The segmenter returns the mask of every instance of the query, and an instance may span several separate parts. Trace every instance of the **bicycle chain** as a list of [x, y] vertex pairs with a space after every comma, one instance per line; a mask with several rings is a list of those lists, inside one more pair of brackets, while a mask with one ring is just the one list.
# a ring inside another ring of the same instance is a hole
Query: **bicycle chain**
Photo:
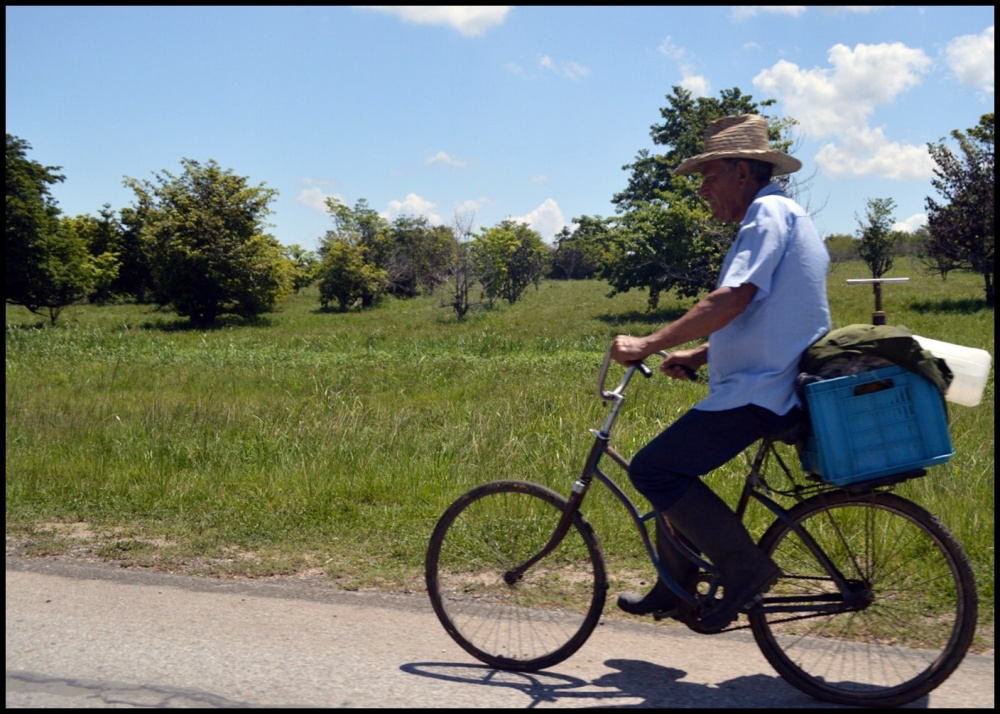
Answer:
[[[806, 614], [774, 620], [770, 620], [768, 624], [777, 624], [802, 620], [823, 617], [828, 617], [830, 613], [814, 613], [810, 614]], [[730, 627], [707, 634], [717, 634], [736, 631], [750, 628], [751, 626], [748, 622], [747, 624], [734, 627]]]

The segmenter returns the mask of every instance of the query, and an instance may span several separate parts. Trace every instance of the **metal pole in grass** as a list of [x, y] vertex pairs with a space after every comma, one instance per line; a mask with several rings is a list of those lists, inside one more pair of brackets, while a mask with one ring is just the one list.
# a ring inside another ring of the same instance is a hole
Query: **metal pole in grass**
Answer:
[[881, 285], [884, 283], [903, 283], [908, 282], [908, 277], [902, 278], [885, 278], [863, 279], [847, 279], [846, 284], [872, 284], [875, 297], [875, 310], [872, 316], [872, 325], [886, 325], [886, 315], [882, 308], [882, 296]]

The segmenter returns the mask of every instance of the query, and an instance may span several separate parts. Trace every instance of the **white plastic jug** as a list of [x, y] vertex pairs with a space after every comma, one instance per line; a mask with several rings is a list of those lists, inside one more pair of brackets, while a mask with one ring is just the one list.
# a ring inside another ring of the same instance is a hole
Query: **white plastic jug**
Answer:
[[966, 406], [975, 406], [980, 403], [991, 366], [991, 355], [984, 350], [957, 345], [920, 336], [914, 335], [914, 339], [920, 344], [921, 348], [944, 360], [953, 373], [953, 379], [945, 395], [946, 400]]

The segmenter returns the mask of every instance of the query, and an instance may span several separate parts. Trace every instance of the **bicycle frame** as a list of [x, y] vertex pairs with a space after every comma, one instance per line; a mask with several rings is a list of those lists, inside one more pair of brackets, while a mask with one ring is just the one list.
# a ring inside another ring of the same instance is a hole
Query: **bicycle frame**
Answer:
[[[637, 370], [649, 378], [651, 370], [640, 362], [628, 366], [621, 381], [615, 389], [607, 392], [604, 387], [610, 363], [610, 349], [605, 356], [598, 380], [598, 396], [612, 406], [601, 430], [591, 429], [595, 438], [581, 472], [568, 498], [568, 505], [547, 544], [529, 560], [503, 574], [508, 585], [517, 582], [531, 566], [553, 551], [563, 539], [571, 526], [573, 516], [580, 508], [586, 494], [595, 479], [607, 487], [628, 513], [659, 576], [679, 600], [695, 609], [703, 599], [712, 600], [719, 586], [719, 573], [716, 567], [702, 558], [678, 538], [667, 520], [656, 509], [643, 514], [613, 479], [600, 468], [601, 459], [606, 455], [627, 474], [630, 462], [610, 445], [610, 434], [624, 401], [623, 393]], [[742, 520], [751, 499], [758, 501], [777, 518], [784, 520], [803, 542], [836, 587], [836, 592], [810, 597], [764, 596], [759, 598], [757, 607], [773, 612], [812, 614], [827, 614], [855, 609], [863, 602], [863, 598], [803, 527], [789, 519], [787, 510], [767, 495], [768, 487], [761, 475], [765, 460], [774, 450], [774, 439], [764, 439], [759, 444], [736, 509], [737, 516]], [[697, 596], [682, 587], [661, 562], [646, 526], [647, 521], [660, 518], [673, 547], [711, 576], [707, 589]]]

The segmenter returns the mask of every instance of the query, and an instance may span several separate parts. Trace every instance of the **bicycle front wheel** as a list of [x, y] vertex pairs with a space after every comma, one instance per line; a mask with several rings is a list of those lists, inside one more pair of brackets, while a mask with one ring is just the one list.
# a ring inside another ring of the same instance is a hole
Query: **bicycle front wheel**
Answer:
[[[763, 654], [779, 674], [792, 685], [818, 699], [845, 705], [876, 707], [898, 706], [916, 700], [942, 683], [958, 666], [971, 644], [976, 625], [978, 601], [973, 573], [964, 550], [942, 523], [919, 505], [891, 493], [852, 494], [836, 492], [807, 499], [790, 510], [791, 520], [805, 528], [850, 583], [852, 605], [847, 611], [836, 613], [784, 613], [759, 609], [750, 613], [751, 629]], [[780, 566], [784, 574], [766, 596], [770, 602], [780, 595], [799, 600], [810, 598], [820, 607], [837, 600], [837, 589], [799, 537], [780, 519], [764, 534], [760, 545]]]
[[572, 527], [556, 549], [529, 568], [522, 578], [508, 584], [505, 574], [537, 554], [548, 542], [568, 504], [565, 498], [544, 486], [522, 481], [501, 481], [484, 484], [459, 497], [443, 514], [431, 536], [425, 562], [425, 576], [428, 593], [437, 617], [451, 637], [469, 654], [487, 664], [501, 670], [534, 671], [555, 665], [575, 653], [591, 635], [602, 613], [608, 587], [603, 556], [594, 532], [578, 511], [573, 517]]

